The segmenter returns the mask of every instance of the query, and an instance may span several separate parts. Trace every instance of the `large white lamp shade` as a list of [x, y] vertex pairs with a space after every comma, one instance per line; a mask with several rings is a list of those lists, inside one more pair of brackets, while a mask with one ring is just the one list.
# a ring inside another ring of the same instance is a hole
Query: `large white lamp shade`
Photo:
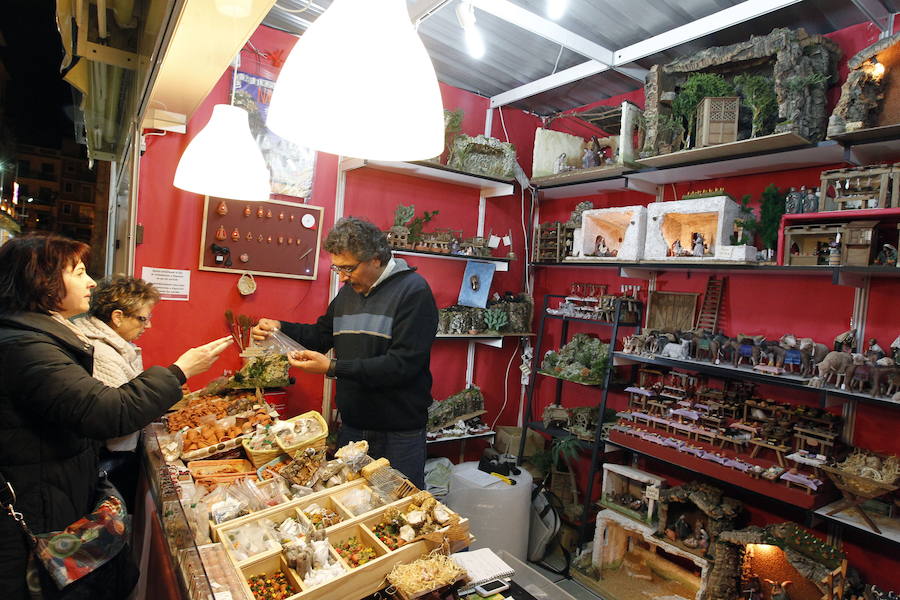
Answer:
[[219, 104], [214, 106], [211, 118], [204, 128], [191, 140], [181, 157], [174, 178], [174, 187], [199, 194], [231, 199], [253, 201], [268, 200], [271, 191], [270, 176], [260, 149], [250, 131], [247, 111], [241, 108], [226, 104]]
[[299, 39], [285, 63], [276, 82], [268, 111], [267, 126], [275, 133], [302, 146], [335, 154], [363, 158], [401, 161], [430, 158], [441, 154], [444, 146], [443, 107], [434, 68], [423, 44], [412, 24], [404, 0], [335, 0]]

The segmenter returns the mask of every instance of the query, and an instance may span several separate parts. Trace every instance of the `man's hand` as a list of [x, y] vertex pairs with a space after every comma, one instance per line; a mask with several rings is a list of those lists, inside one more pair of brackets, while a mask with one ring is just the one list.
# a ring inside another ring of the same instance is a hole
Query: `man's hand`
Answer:
[[321, 353], [309, 350], [304, 350], [300, 351], [295, 351], [288, 354], [288, 359], [291, 366], [298, 368], [306, 372], [318, 374], [325, 374], [328, 370], [331, 361], [328, 357]]
[[221, 353], [233, 343], [232, 336], [227, 336], [208, 343], [204, 345], [189, 349], [176, 360], [174, 364], [179, 367], [187, 379], [197, 374], [202, 373], [209, 369], [218, 358]]
[[272, 332], [279, 330], [281, 327], [280, 321], [266, 318], [261, 318], [257, 324], [251, 329], [251, 333], [254, 340], [260, 341], [268, 338]]

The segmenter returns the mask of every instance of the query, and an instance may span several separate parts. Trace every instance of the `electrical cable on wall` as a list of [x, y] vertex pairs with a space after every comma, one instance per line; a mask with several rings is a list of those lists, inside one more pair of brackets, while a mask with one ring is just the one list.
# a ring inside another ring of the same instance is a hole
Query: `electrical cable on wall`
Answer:
[[497, 423], [505, 410], [508, 403], [508, 383], [509, 374], [513, 360], [518, 355], [518, 351], [521, 344], [521, 339], [518, 340], [516, 348], [513, 353], [512, 353], [506, 369], [504, 379], [504, 399], [503, 403], [491, 425], [490, 429], [494, 430]]

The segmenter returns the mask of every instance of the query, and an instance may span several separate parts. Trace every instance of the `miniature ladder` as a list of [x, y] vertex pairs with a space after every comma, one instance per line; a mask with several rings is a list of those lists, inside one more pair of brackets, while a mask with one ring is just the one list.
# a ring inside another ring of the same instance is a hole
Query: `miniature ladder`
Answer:
[[724, 284], [724, 280], [710, 276], [707, 286], [702, 306], [695, 325], [695, 330], [703, 329], [710, 334], [716, 334], [719, 312], [721, 303]]

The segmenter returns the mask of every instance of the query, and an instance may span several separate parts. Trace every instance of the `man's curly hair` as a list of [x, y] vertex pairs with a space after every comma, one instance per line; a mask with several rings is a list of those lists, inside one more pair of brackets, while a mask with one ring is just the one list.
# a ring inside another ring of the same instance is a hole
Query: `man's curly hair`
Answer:
[[387, 240], [386, 234], [369, 221], [350, 216], [340, 219], [329, 233], [325, 241], [324, 247], [327, 252], [334, 254], [348, 252], [355, 256], [357, 260], [366, 261], [376, 258], [380, 259], [382, 265], [386, 264], [391, 258], [391, 249]]

